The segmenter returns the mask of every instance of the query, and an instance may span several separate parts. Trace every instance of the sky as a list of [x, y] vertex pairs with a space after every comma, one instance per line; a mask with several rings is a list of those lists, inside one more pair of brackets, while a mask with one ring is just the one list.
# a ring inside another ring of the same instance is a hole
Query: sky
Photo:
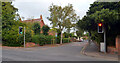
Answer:
[[82, 18], [85, 14], [86, 16], [86, 13], [88, 10], [90, 6], [90, 4], [91, 4], [96, 0], [16, 0], [12, 2], [14, 3], [13, 4], [17, 9], [18, 7], [18, 13], [19, 13], [21, 17], [25, 17], [25, 19], [32, 18], [37, 19], [35, 18], [40, 18], [40, 16], [41, 14], [46, 25], [51, 26], [50, 23], [50, 21], [46, 18], [50, 16], [50, 12], [47, 10], [49, 10], [49, 6], [53, 3], [53, 4], [58, 5], [63, 7], [68, 5], [68, 3], [73, 5], [73, 9], [74, 9], [76, 14]]

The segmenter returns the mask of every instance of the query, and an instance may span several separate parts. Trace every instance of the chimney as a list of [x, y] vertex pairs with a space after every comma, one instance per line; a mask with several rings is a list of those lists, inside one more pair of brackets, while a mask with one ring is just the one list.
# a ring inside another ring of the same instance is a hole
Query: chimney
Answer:
[[40, 15], [40, 19], [43, 20], [42, 17], [42, 15]]
[[19, 18], [20, 22], [22, 22], [22, 20], [23, 19]]

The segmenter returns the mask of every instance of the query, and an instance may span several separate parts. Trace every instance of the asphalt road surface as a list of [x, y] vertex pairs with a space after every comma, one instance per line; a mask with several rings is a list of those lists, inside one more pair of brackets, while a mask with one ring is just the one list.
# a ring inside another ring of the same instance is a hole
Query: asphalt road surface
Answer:
[[2, 61], [111, 61], [111, 60], [104, 58], [99, 58], [87, 56], [80, 53], [81, 49], [82, 51], [83, 46], [85, 46], [86, 42], [74, 42], [72, 43], [71, 43], [63, 45], [56, 47], [50, 47], [46, 46], [40, 47], [24, 48], [4, 48], [3, 46], [2, 53]]

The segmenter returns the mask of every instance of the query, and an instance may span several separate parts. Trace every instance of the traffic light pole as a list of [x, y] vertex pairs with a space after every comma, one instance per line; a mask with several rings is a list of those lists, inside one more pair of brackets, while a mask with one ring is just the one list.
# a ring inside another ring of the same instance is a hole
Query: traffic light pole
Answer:
[[[101, 43], [101, 46], [100, 46], [102, 50], [101, 51], [105, 53], [107, 52], [107, 48], [106, 39], [106, 29], [104, 24], [102, 27], [102, 23], [98, 23], [98, 33], [104, 33], [104, 43]], [[103, 44], [103, 45], [102, 46], [102, 44]], [[103, 47], [103, 48], [102, 49], [102, 47]]]
[[25, 47], [25, 26], [24, 28], [24, 49]]
[[106, 49], [107, 49], [106, 42], [106, 31], [104, 26], [104, 42], [105, 54], [107, 52]]

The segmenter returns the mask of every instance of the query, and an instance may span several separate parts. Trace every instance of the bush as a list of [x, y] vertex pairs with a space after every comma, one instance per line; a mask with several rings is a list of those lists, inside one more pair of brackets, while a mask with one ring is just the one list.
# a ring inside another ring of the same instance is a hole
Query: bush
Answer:
[[25, 37], [25, 41], [27, 42], [31, 42], [32, 40], [32, 30], [27, 30], [26, 28]]
[[43, 45], [47, 44], [51, 44], [51, 39], [54, 37], [50, 36], [40, 35], [34, 35], [32, 38], [32, 42], [33, 42], [42, 46]]
[[45, 36], [46, 44], [51, 44], [51, 41], [54, 37], [50, 35], [49, 36]]
[[59, 35], [55, 40], [57, 44], [60, 44], [60, 41], [61, 37]]
[[63, 38], [63, 43], [70, 43], [70, 38]]
[[18, 34], [18, 26], [14, 26], [13, 28], [12, 26], [12, 29], [8, 31], [4, 30], [3, 29], [4, 33], [2, 33], [3, 38], [2, 39], [3, 43], [2, 44], [6, 46], [22, 46], [24, 41], [23, 38], [24, 40], [23, 35], [24, 34]]
[[45, 36], [43, 35], [39, 35], [39, 45], [43, 46], [44, 45], [45, 45], [46, 41], [45, 43], [46, 39], [45, 41]]
[[38, 22], [34, 23], [32, 29], [36, 35], [41, 33], [39, 32], [41, 31], [40, 28], [40, 23], [36, 23]]
[[40, 39], [39, 41], [39, 35], [34, 35], [32, 38], [32, 42], [37, 43], [35, 44], [39, 44]]
[[[62, 41], [62, 43], [69, 43], [70, 42], [70, 38], [63, 38]], [[56, 38], [56, 43], [59, 44], [60, 44], [60, 42], [61, 38], [59, 37]]]
[[43, 33], [44, 35], [48, 35], [48, 32], [50, 28], [46, 25], [45, 24], [42, 28]]

